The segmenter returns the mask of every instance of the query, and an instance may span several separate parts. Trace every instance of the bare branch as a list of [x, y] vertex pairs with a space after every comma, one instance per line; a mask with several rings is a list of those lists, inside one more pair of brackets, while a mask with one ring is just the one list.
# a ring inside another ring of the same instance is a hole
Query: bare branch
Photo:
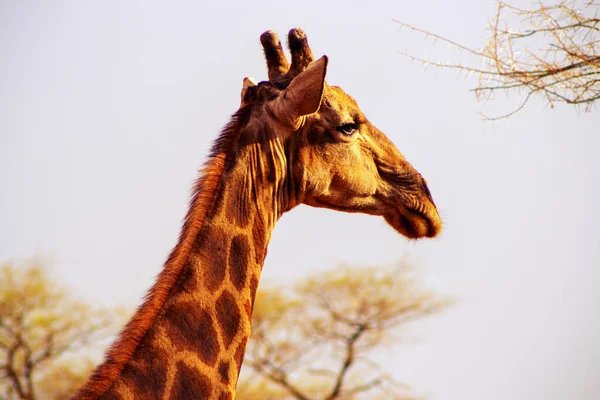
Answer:
[[342, 388], [343, 383], [347, 373], [349, 369], [354, 361], [355, 343], [361, 336], [365, 331], [366, 327], [360, 326], [352, 336], [347, 340], [346, 345], [346, 355], [341, 368], [336, 378], [335, 384], [329, 396], [324, 399], [328, 400], [335, 399], [339, 394]]
[[267, 360], [262, 360], [261, 362], [245, 361], [245, 365], [247, 365], [254, 369], [255, 371], [284, 388], [298, 400], [311, 400], [303, 394], [299, 389], [289, 382], [287, 375], [284, 371]]
[[[352, 268], [343, 265], [314, 277], [308, 277], [294, 285], [292, 290], [275, 290], [261, 289], [258, 294], [253, 317], [253, 331], [247, 350], [244, 366], [275, 387], [283, 390], [295, 399], [317, 398], [327, 400], [354, 398], [360, 393], [364, 395], [376, 395], [376, 390], [388, 398], [406, 397], [408, 389], [399, 385], [368, 358], [371, 351], [381, 345], [390, 343], [396, 339], [397, 327], [414, 320], [440, 311], [449, 304], [448, 300], [419, 289], [410, 275], [411, 269], [405, 265], [401, 268], [370, 267]], [[280, 392], [271, 398], [283, 398]], [[360, 375], [354, 375], [360, 370]], [[256, 377], [251, 380], [257, 382]]]
[[[576, 106], [583, 105], [585, 111], [591, 111], [593, 105], [600, 97], [600, 81], [594, 78], [600, 71], [600, 21], [599, 15], [600, 4], [591, 1], [578, 8], [572, 0], [559, 0], [556, 4], [549, 6], [539, 3], [536, 9], [528, 10], [515, 7], [502, 2], [497, 3], [496, 13], [489, 25], [490, 36], [482, 50], [476, 51], [444, 37], [396, 20], [398, 24], [420, 34], [426, 38], [432, 36], [445, 43], [480, 60], [482, 67], [476, 67], [469, 64], [432, 61], [404, 52], [399, 54], [423, 65], [472, 73], [478, 74], [478, 86], [472, 89], [479, 100], [489, 100], [492, 92], [500, 89], [508, 91], [526, 92], [525, 100], [514, 110], [499, 117], [490, 118], [482, 114], [487, 121], [506, 118], [522, 110], [534, 94], [541, 95], [551, 108], [556, 101]], [[500, 27], [500, 21], [509, 21], [518, 26], [525, 26], [520, 31]]]
[[27, 399], [28, 395], [25, 390], [19, 376], [20, 374], [15, 368], [15, 355], [21, 344], [19, 340], [7, 351], [7, 363], [5, 368], [6, 374], [10, 383], [21, 399]]
[[346, 396], [351, 395], [362, 392], [365, 392], [371, 390], [371, 389], [380, 385], [384, 382], [381, 378], [377, 378], [370, 381], [364, 384], [358, 385], [352, 388], [345, 391], [344, 393]]
[[494, 121], [507, 118], [517, 113], [523, 109], [526, 105], [528, 101], [531, 96], [535, 91], [530, 91], [527, 95], [526, 97], [519, 107], [508, 113], [497, 117], [489, 117], [480, 112], [480, 114], [485, 120]]

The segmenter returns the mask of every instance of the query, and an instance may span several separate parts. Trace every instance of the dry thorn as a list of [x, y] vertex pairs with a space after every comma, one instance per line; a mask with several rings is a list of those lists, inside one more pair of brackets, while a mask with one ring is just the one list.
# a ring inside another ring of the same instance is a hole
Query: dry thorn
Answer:
[[[488, 25], [490, 36], [479, 51], [471, 49], [447, 38], [396, 20], [400, 27], [444, 43], [462, 53], [466, 52], [470, 57], [475, 56], [482, 64], [478, 69], [470, 64], [430, 61], [404, 52], [400, 54], [427, 67], [456, 69], [459, 77], [464, 70], [469, 78], [475, 72], [478, 77], [478, 87], [473, 89], [478, 99], [490, 99], [491, 94], [497, 90], [527, 92], [524, 101], [513, 111], [498, 117], [491, 118], [484, 115], [485, 120], [495, 120], [509, 117], [523, 109], [533, 94], [542, 95], [547, 106], [553, 108], [555, 103], [565, 103], [583, 107], [585, 111], [591, 111], [596, 100], [600, 99], [600, 20], [599, 16], [600, 3], [591, 1], [578, 6], [575, 1], [561, 0], [553, 5], [537, 4], [536, 8], [529, 10], [498, 2], [496, 13]], [[515, 19], [523, 29], [511, 29], [508, 22]]]

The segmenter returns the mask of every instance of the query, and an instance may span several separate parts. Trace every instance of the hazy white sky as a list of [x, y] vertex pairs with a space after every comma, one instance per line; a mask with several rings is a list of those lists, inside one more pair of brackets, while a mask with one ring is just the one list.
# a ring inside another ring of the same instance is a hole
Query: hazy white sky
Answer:
[[[447, 57], [447, 51], [397, 29], [393, 17], [477, 47], [496, 5], [490, 0], [328, 2], [324, 1], [281, 2], [267, 1], [221, 2], [25, 1], [0, 3], [0, 260], [22, 258], [38, 252], [54, 254], [58, 273], [76, 292], [94, 302], [137, 304], [175, 243], [188, 202], [189, 189], [213, 139], [237, 107], [243, 77], [267, 78], [258, 36], [269, 28], [284, 36], [291, 27], [303, 27], [316, 56], [329, 55], [328, 83], [340, 85], [358, 100], [368, 119], [383, 130], [426, 178], [447, 225], [440, 239], [409, 243], [376, 218], [300, 207], [282, 218], [274, 233], [262, 279], [279, 283], [328, 267], [339, 260], [357, 264], [391, 262], [406, 256], [419, 267], [426, 285], [459, 298], [459, 303], [445, 314], [414, 327], [420, 341], [387, 352], [381, 359], [396, 377], [435, 399], [468, 400], [495, 399], [597, 399], [600, 388], [600, 293], [600, 210], [600, 119], [598, 114], [579, 114], [567, 106], [545, 111], [537, 101], [507, 122], [483, 123], [475, 111], [480, 107], [469, 90], [476, 82], [455, 79], [454, 73], [420, 69], [399, 56], [396, 51], [408, 49], [420, 55]], [[501, 112], [519, 104], [516, 97], [512, 102], [492, 103], [484, 110]], [[512, 2], [526, 7], [530, 1]]]

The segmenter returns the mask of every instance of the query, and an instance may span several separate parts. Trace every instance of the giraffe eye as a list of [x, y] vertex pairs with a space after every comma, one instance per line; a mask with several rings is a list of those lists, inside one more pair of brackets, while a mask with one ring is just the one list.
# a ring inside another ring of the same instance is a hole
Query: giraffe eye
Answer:
[[349, 136], [353, 134], [356, 130], [357, 128], [357, 124], [355, 123], [347, 123], [349, 124], [345, 124], [338, 127], [336, 129], [343, 134]]

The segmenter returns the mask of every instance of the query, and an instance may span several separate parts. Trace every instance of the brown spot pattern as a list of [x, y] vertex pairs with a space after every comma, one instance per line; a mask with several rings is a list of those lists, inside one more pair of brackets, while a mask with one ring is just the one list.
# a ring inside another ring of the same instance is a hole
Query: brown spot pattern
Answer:
[[[196, 240], [194, 252], [195, 259], [197, 259], [203, 272], [202, 279], [206, 288], [211, 292], [216, 291], [222, 284], [225, 277], [226, 265], [226, 257], [228, 238], [226, 233], [217, 227], [204, 227], [198, 235]], [[219, 237], [219, 241], [214, 239]]]
[[177, 282], [174, 286], [173, 293], [174, 294], [182, 292], [193, 293], [197, 291], [198, 287], [198, 277], [196, 273], [196, 268], [192, 260], [188, 260], [188, 261], [183, 267]]
[[230, 345], [239, 329], [241, 317], [240, 312], [233, 295], [229, 291], [224, 291], [217, 300], [216, 305], [216, 312], [220, 319], [219, 322], [222, 331], [224, 342], [226, 346]]
[[125, 382], [135, 383], [140, 393], [136, 393], [136, 398], [150, 400], [153, 393], [162, 393], [165, 388], [167, 369], [166, 367], [167, 363], [164, 355], [156, 354], [149, 354], [148, 361], [149, 365], [144, 366], [144, 368], [140, 368], [134, 367], [130, 364], [126, 365], [121, 374], [121, 379]]
[[262, 264], [266, 255], [265, 250], [265, 239], [266, 235], [265, 230], [261, 223], [257, 221], [253, 227], [252, 234], [252, 238], [254, 247], [255, 261], [256, 264]]
[[222, 392], [219, 396], [218, 400], [228, 400], [233, 399], [232, 393], [228, 392]]
[[171, 306], [165, 313], [165, 322], [167, 335], [178, 350], [188, 350], [195, 349], [201, 360], [208, 365], [213, 366], [216, 362], [220, 349], [213, 319], [206, 310], [199, 308], [197, 304], [189, 303], [184, 303], [177, 306]]
[[250, 292], [252, 300], [252, 308], [253, 310], [254, 303], [259, 282], [257, 277], [255, 276], [254, 275], [251, 279], [250, 286]]
[[[236, 155], [244, 150], [247, 146], [255, 143], [258, 141], [256, 129], [254, 129], [251, 127], [245, 127], [239, 134], [237, 141], [237, 145], [235, 149]], [[231, 157], [236, 159], [238, 157]]]
[[215, 216], [220, 214], [225, 204], [225, 197], [223, 194], [223, 190], [224, 186], [223, 179], [220, 179], [215, 189], [216, 193], [219, 193], [215, 198], [212, 205], [209, 209], [207, 213], [207, 220], [213, 220]]
[[116, 393], [115, 391], [115, 387], [113, 386], [106, 392], [97, 399], [100, 400], [122, 400], [121, 396]]
[[242, 290], [246, 282], [249, 260], [249, 253], [250, 251], [247, 238], [242, 235], [238, 235], [233, 238], [230, 249], [228, 263], [230, 270], [230, 279], [233, 284], [238, 290]]
[[179, 400], [202, 399], [210, 398], [212, 391], [210, 380], [204, 375], [198, 371], [181, 362], [177, 364], [178, 371], [174, 383], [173, 390], [170, 397], [170, 400]]
[[267, 180], [270, 184], [274, 183], [277, 177], [276, 171], [277, 173], [277, 171], [274, 158], [274, 154], [269, 149], [269, 153], [265, 156], [267, 161]]
[[[156, 337], [156, 330], [150, 330], [144, 337], [139, 345], [138, 350], [131, 359], [131, 363], [126, 365], [121, 374], [122, 382], [129, 382], [138, 384], [141, 391], [139, 397], [136, 393], [136, 398], [145, 399], [152, 399], [152, 393], [162, 393], [165, 388], [167, 374], [168, 354], [163, 350], [153, 344]], [[112, 398], [108, 395], [106, 399]]]
[[[227, 204], [226, 215], [228, 220], [242, 228], [246, 227], [249, 224], [251, 216], [249, 208], [251, 204], [247, 188], [240, 188], [231, 192], [229, 195], [233, 199]], [[250, 180], [250, 177], [246, 177], [246, 180]]]
[[251, 301], [247, 301], [244, 305], [244, 307], [248, 320], [251, 321], [252, 311], [252, 303]]
[[229, 363], [225, 361], [221, 361], [218, 368], [218, 372], [220, 376], [221, 380], [224, 384], [228, 384], [229, 382]]
[[235, 360], [238, 368], [238, 377], [242, 365], [245, 353], [246, 344], [245, 340], [238, 344], [238, 348], [236, 350], [234, 357]]

